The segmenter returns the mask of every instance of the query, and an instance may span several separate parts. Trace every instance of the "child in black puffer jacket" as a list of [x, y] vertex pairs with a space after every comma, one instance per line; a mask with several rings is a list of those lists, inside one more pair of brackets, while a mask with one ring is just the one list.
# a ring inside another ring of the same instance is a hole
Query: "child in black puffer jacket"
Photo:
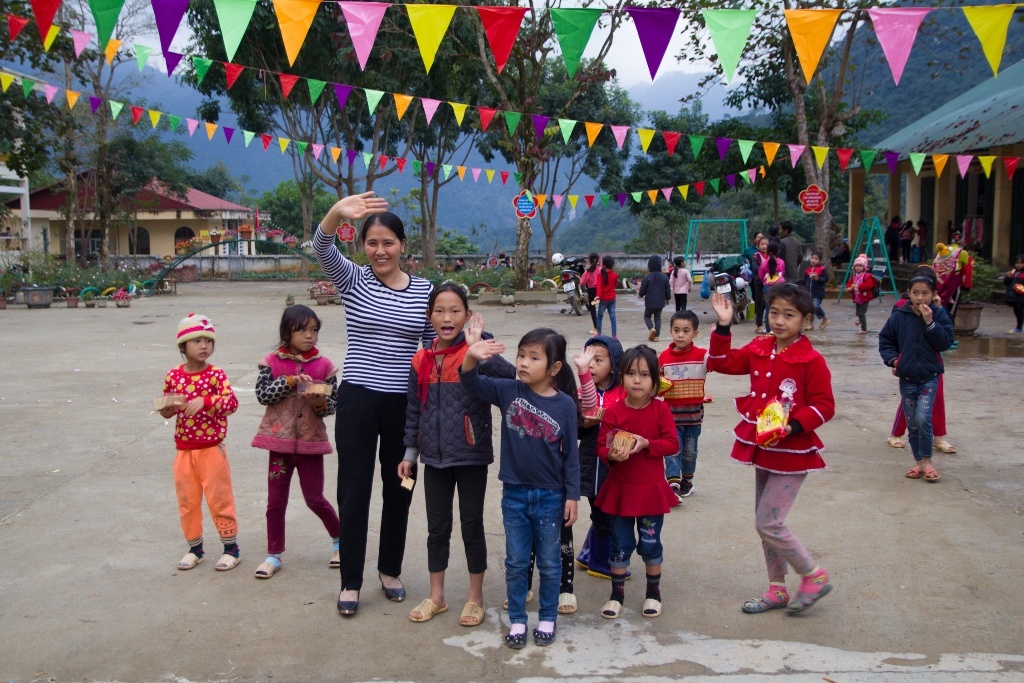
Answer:
[[660, 335], [662, 320], [662, 312], [668, 301], [672, 299], [671, 285], [668, 276], [662, 272], [662, 260], [656, 255], [651, 255], [648, 262], [648, 274], [642, 279], [638, 293], [638, 297], [645, 299], [644, 322], [649, 331], [648, 336], [649, 341], [657, 341]]

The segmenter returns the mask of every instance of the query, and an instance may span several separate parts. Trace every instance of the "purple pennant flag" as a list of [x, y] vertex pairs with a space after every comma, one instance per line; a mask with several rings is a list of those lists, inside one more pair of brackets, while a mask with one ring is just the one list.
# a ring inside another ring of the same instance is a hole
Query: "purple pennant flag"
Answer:
[[624, 207], [627, 200], [627, 194], [625, 193], [619, 193], [618, 195], [617, 193], [617, 198], [620, 204], [620, 207]]
[[724, 160], [727, 154], [732, 141], [731, 138], [718, 137], [720, 138], [716, 138], [716, 143], [718, 151], [720, 156], [720, 160]]
[[890, 174], [894, 174], [897, 172], [897, 168], [899, 160], [899, 152], [895, 151], [885, 151], [885, 158], [889, 168]]
[[655, 78], [676, 26], [680, 10], [671, 8], [647, 8], [629, 7], [625, 9], [630, 15], [636, 27], [652, 80]]
[[[339, 107], [339, 108], [344, 109], [348, 98], [352, 90], [352, 86], [334, 83], [334, 88]], [[355, 153], [350, 151], [350, 153]]]
[[730, 187], [734, 189], [736, 182], [737, 178], [737, 174], [733, 173], [734, 174], [726, 174], [725, 178]]
[[179, 63], [183, 56], [183, 54], [168, 50], [164, 53], [168, 77], [172, 76], [175, 69]]
[[436, 166], [435, 162], [426, 162], [426, 168], [428, 177], [433, 177], [435, 170]]
[[222, 127], [223, 132], [226, 139], [226, 143], [230, 144], [230, 142], [235, 131], [235, 129], [230, 127]]
[[176, 32], [189, 6], [189, 0], [150, 0], [155, 18], [159, 35], [161, 47], [166, 59], [167, 55]]
[[532, 115], [533, 125], [535, 129], [535, 133], [538, 141], [542, 139], [547, 124], [550, 118], [542, 115]]
[[90, 104], [92, 112], [94, 115], [102, 104], [102, 99], [94, 96], [90, 96]]
[[354, 164], [355, 159], [358, 153], [356, 150], [347, 150], [346, 155], [348, 159], [348, 162], [350, 166]]

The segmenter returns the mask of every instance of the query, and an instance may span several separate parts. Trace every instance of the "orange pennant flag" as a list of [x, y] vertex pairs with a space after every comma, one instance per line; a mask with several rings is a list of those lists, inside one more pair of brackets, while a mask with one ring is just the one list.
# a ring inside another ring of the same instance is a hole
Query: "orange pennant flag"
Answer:
[[320, 0], [272, 0], [290, 66], [293, 65], [302, 46], [320, 4]]
[[950, 155], [946, 154], [932, 154], [932, 161], [935, 168], [936, 174], [937, 177], [941, 178], [942, 173]]
[[[647, 195], [648, 195], [650, 199], [652, 204], [655, 204], [658, 192], [655, 188], [647, 191]], [[653, 135], [653, 130], [652, 133]]]
[[218, 127], [216, 123], [205, 122], [205, 126], [209, 141], [211, 140]]
[[466, 166], [461, 166], [461, 165], [456, 167], [460, 180], [464, 180], [465, 175], [467, 168]]
[[108, 65], [112, 65], [112, 60], [116, 55], [123, 41], [111, 38], [108, 42], [105, 49], [105, 57]]
[[74, 107], [80, 97], [80, 93], [75, 91], [67, 90], [66, 93], [66, 99], [68, 106], [69, 110], [73, 110]]
[[396, 109], [398, 119], [401, 120], [406, 112], [413, 99], [412, 96], [395, 93], [393, 93]]
[[777, 154], [782, 144], [775, 142], [762, 142], [768, 166], [772, 165]]
[[546, 194], [534, 194], [534, 198], [536, 199], [536, 203], [537, 209], [542, 208], [546, 200], [547, 196]]
[[603, 127], [603, 124], [595, 122], [591, 122], [587, 121], [585, 125], [588, 140], [588, 144], [591, 148], [594, 144], [597, 136]]
[[843, 10], [836, 9], [810, 9], [792, 10], [786, 9], [784, 13], [791, 36], [806, 82], [810, 82], [819, 64], [821, 57], [831, 38], [836, 23]]
[[338, 163], [339, 158], [342, 151], [341, 148], [330, 146], [330, 153], [335, 163]]

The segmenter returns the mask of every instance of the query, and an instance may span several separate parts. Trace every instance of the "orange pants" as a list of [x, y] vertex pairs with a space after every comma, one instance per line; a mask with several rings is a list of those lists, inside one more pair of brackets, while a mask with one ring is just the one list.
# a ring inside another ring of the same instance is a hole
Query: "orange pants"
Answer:
[[232, 489], [230, 468], [224, 447], [220, 444], [207, 448], [188, 450], [178, 450], [173, 466], [173, 472], [182, 530], [189, 545], [196, 545], [203, 540], [202, 517], [202, 500], [205, 494], [208, 507], [222, 541], [226, 544], [237, 542], [237, 525], [235, 504]]

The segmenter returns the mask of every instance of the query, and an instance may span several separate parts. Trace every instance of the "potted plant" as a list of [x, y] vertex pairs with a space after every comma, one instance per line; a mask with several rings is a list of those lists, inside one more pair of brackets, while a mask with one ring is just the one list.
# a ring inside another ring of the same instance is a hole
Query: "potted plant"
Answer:
[[253, 227], [247, 224], [244, 224], [238, 227], [238, 233], [241, 238], [246, 240], [251, 239], [253, 234]]
[[131, 294], [126, 290], [128, 289], [120, 288], [113, 294], [112, 298], [117, 308], [125, 308], [130, 307], [132, 300]]
[[209, 235], [211, 244], [218, 244], [220, 241], [221, 233], [218, 229], [214, 228], [209, 231]]
[[294, 249], [298, 243], [298, 238], [293, 235], [289, 234], [284, 237], [283, 240], [284, 244], [289, 247]]
[[266, 234], [268, 239], [273, 242], [278, 243], [283, 242], [284, 234], [283, 230], [277, 229], [269, 229]]
[[328, 304], [331, 298], [337, 294], [336, 288], [332, 282], [328, 281], [319, 281], [314, 283], [311, 290], [318, 305], [324, 305]]
[[90, 290], [81, 295], [81, 300], [86, 308], [95, 308], [97, 305], [97, 296], [95, 292]]
[[509, 286], [503, 286], [499, 288], [500, 298], [500, 302], [505, 305], [515, 305], [515, 291], [513, 287]]
[[108, 297], [100, 296], [96, 296], [96, 307], [101, 308], [107, 307]]
[[69, 288], [65, 288], [63, 293], [67, 308], [77, 308], [79, 303], [79, 298], [80, 288], [76, 287], [71, 287]]
[[981, 314], [985, 304], [991, 301], [992, 294], [999, 281], [1000, 273], [987, 261], [979, 255], [975, 255], [971, 289], [962, 291], [957, 307], [954, 328], [955, 334], [969, 335], [974, 334], [980, 326]]

